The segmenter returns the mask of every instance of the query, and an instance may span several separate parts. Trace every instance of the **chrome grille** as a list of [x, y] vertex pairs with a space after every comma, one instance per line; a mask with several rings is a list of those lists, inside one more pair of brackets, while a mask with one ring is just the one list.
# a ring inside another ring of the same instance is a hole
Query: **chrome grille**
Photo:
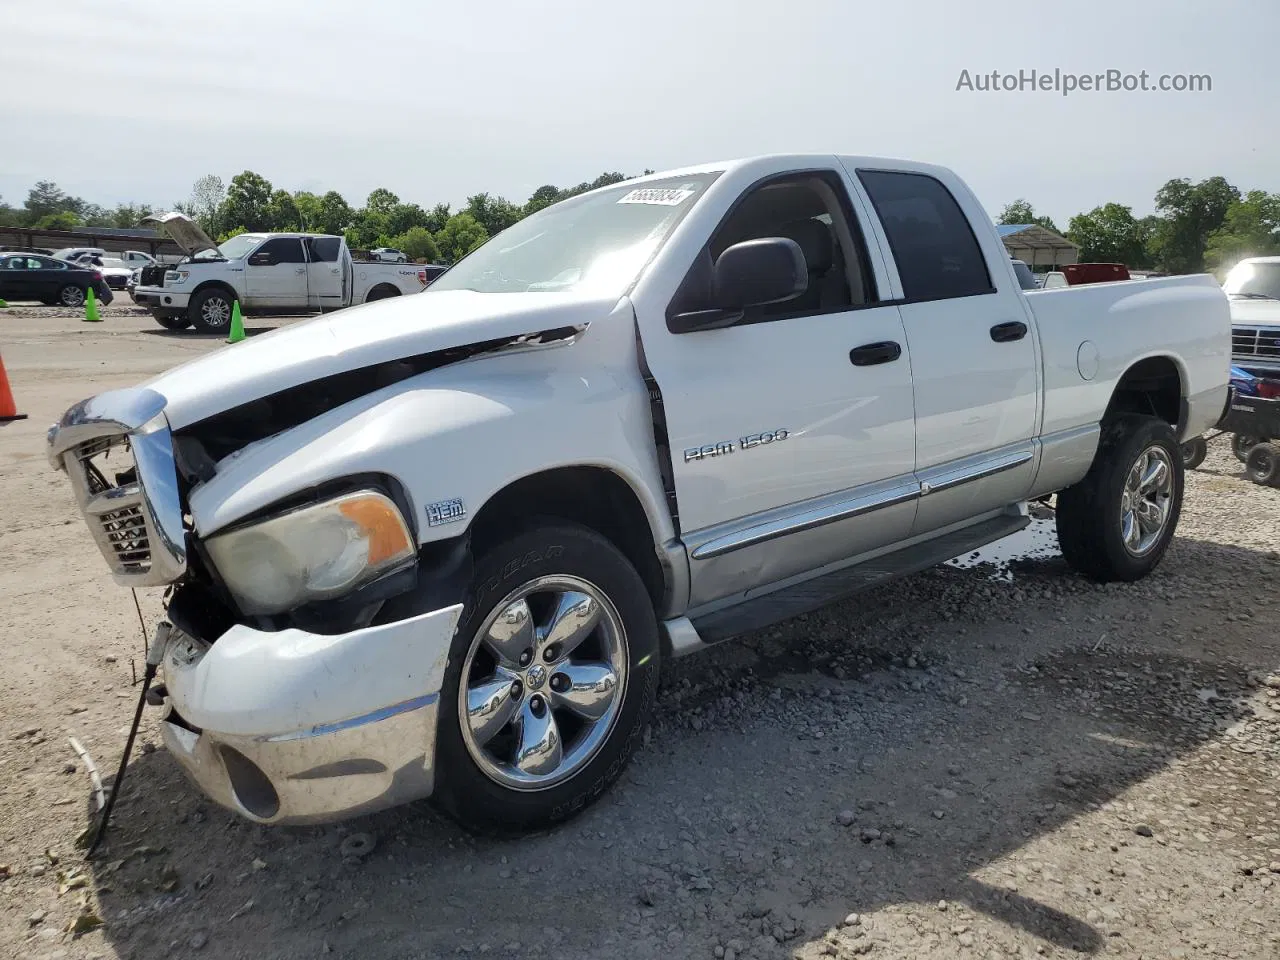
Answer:
[[118, 583], [129, 586], [160, 586], [180, 578], [186, 570], [186, 538], [170, 429], [163, 414], [164, 398], [144, 388], [106, 393], [74, 405], [48, 433], [50, 463], [66, 472], [90, 530]]
[[1238, 357], [1250, 357], [1280, 361], [1280, 327], [1265, 327], [1261, 328], [1234, 326], [1232, 330], [1232, 355]]

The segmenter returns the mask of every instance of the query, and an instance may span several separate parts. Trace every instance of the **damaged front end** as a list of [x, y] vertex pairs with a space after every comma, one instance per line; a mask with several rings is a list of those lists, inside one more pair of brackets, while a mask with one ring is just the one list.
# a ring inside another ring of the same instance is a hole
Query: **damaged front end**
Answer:
[[395, 476], [364, 471], [300, 485], [288, 496], [206, 530], [193, 515], [192, 499], [255, 448], [264, 449], [293, 430], [405, 379], [485, 354], [572, 342], [584, 328], [569, 327], [457, 346], [330, 374], [172, 428], [165, 395], [146, 387], [108, 392], [75, 405], [48, 433], [49, 462], [68, 474], [83, 514], [118, 584], [131, 587], [167, 587], [166, 606], [171, 628], [151, 702], [162, 707], [161, 736], [168, 750], [208, 797], [249, 819], [262, 824], [303, 824], [343, 819], [430, 795], [434, 785], [435, 737], [439, 693], [472, 564], [467, 536], [421, 543], [411, 496]]

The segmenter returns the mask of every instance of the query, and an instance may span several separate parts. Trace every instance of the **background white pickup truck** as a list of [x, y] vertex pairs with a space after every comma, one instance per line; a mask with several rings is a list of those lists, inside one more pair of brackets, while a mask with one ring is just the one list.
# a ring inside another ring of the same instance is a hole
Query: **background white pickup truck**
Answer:
[[[663, 661], [958, 555], [1027, 526], [1027, 501], [1054, 496], [1062, 553], [1075, 569], [1098, 580], [1138, 580], [1158, 565], [1177, 527], [1184, 483], [1179, 443], [1216, 423], [1227, 404], [1230, 333], [1228, 297], [1207, 275], [1024, 293], [992, 222], [965, 184], [945, 167], [869, 158], [820, 155], [757, 158], [654, 175], [567, 199], [518, 222], [454, 266], [421, 295], [347, 310], [204, 356], [136, 389], [109, 392], [75, 406], [50, 432], [50, 461], [67, 471], [101, 549], [122, 585], [176, 584], [167, 608], [175, 629], [165, 649], [162, 734], [170, 752], [212, 798], [258, 823], [301, 823], [347, 816], [425, 796], [476, 830], [541, 828], [581, 810], [620, 774], [643, 728]], [[135, 465], [114, 474], [102, 457], [127, 442]]]
[[217, 246], [187, 215], [175, 212], [143, 219], [166, 232], [189, 256], [180, 263], [164, 270], [161, 284], [139, 283], [130, 291], [135, 303], [148, 307], [161, 326], [176, 330], [191, 326], [204, 333], [222, 333], [229, 329], [233, 305], [238, 299], [243, 314], [321, 312], [422, 291], [440, 270], [409, 264], [354, 262], [344, 237], [301, 233], [249, 233], [238, 235]]
[[1224, 289], [1230, 298], [1232, 319], [1232, 364], [1260, 377], [1280, 378], [1280, 256], [1249, 258], [1240, 262], [1229, 273], [1224, 283]]

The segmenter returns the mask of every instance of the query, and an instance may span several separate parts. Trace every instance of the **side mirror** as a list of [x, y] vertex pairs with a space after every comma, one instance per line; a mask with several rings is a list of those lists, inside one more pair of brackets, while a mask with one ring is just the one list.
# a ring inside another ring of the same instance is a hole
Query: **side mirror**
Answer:
[[796, 242], [788, 238], [769, 237], [744, 241], [733, 245], [724, 250], [714, 264], [711, 277], [712, 309], [682, 313], [672, 318], [671, 330], [678, 333], [727, 327], [740, 321], [746, 308], [782, 302], [793, 299], [805, 293], [808, 287], [808, 268], [803, 252]]
[[270, 265], [274, 265], [276, 259], [269, 253], [263, 252], [253, 254], [249, 259], [249, 265], [260, 265], [265, 266]]

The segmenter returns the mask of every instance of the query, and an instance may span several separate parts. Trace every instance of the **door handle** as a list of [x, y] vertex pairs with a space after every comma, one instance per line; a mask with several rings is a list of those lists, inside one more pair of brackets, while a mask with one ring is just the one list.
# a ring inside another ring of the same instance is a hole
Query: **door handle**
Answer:
[[860, 346], [851, 350], [849, 356], [851, 363], [856, 366], [867, 366], [896, 361], [901, 356], [902, 350], [899, 343], [891, 341], [884, 341]]
[[298, 267], [295, 272], [298, 274], [305, 274], [306, 272], [306, 268], [304, 267]]
[[990, 330], [991, 339], [997, 343], [1021, 340], [1026, 334], [1028, 330], [1027, 325], [1019, 321], [1012, 321], [995, 325]]

